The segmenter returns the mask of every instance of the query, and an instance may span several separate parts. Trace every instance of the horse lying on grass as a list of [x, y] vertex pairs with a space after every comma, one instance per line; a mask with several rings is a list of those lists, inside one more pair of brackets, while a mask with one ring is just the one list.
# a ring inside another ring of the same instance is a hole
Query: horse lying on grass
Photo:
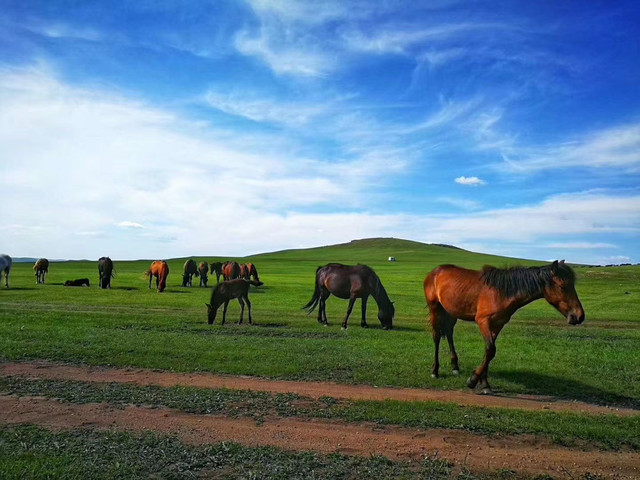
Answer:
[[80, 279], [72, 280], [67, 280], [64, 285], [64, 286], [85, 287], [83, 286], [89, 287], [90, 283], [88, 278], [84, 278]]
[[263, 282], [257, 281], [250, 281], [243, 279], [236, 279], [232, 280], [224, 281], [216, 286], [213, 290], [211, 296], [210, 304], [206, 304], [208, 311], [208, 324], [213, 324], [215, 320], [219, 307], [224, 304], [222, 324], [224, 326], [226, 319], [226, 315], [228, 304], [231, 299], [237, 298], [241, 306], [241, 310], [239, 324], [243, 322], [244, 305], [246, 301], [248, 309], [249, 324], [252, 324], [251, 309], [251, 303], [248, 297], [248, 291], [250, 285], [258, 286], [263, 285]]

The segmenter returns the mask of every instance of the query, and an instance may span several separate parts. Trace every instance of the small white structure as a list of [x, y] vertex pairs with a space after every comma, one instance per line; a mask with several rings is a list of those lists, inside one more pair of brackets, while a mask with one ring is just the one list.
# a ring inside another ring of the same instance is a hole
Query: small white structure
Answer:
[[396, 258], [394, 256], [390, 256], [389, 258], [388, 256], [388, 261], [391, 262], [396, 262]]

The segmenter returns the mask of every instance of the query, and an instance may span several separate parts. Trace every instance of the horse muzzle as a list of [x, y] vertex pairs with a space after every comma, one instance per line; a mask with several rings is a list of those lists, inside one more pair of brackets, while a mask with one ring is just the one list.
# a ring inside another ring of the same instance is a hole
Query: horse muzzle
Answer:
[[571, 325], [577, 325], [583, 323], [585, 319], [585, 315], [584, 311], [581, 310], [577, 312], [571, 312], [567, 315], [568, 323]]

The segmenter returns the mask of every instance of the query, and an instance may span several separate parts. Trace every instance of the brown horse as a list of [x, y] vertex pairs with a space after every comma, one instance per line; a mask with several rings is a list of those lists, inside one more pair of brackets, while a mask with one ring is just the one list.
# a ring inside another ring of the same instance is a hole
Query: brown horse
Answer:
[[220, 281], [220, 276], [222, 276], [222, 262], [214, 262], [210, 264], [210, 270], [212, 274], [215, 273], [216, 275], [216, 282], [219, 283]]
[[225, 262], [222, 266], [222, 275], [224, 280], [226, 281], [238, 278], [240, 278], [240, 265], [234, 261], [229, 262]]
[[249, 277], [254, 277], [252, 278], [256, 281], [260, 281], [259, 279], [257, 270], [254, 264], [250, 263], [247, 263], [246, 266], [248, 269], [248, 273]]
[[183, 270], [183, 274], [182, 287], [192, 287], [192, 279], [194, 274], [197, 278], [199, 275], [198, 267], [196, 263], [193, 259], [189, 259], [184, 263]]
[[165, 291], [167, 279], [169, 272], [169, 267], [165, 261], [154, 261], [151, 265], [150, 269], [145, 274], [149, 277], [149, 289], [151, 289], [152, 278], [156, 276], [156, 283], [158, 293]]
[[458, 360], [453, 341], [453, 332], [457, 319], [476, 322], [485, 341], [485, 355], [483, 361], [467, 381], [467, 386], [473, 389], [479, 383], [483, 393], [491, 393], [488, 377], [489, 364], [496, 354], [496, 340], [501, 330], [518, 309], [537, 299], [544, 298], [562, 314], [567, 317], [569, 324], [574, 325], [582, 323], [585, 318], [584, 311], [575, 289], [575, 273], [563, 261], [540, 267], [517, 267], [502, 269], [487, 266], [480, 271], [464, 269], [453, 265], [441, 265], [428, 274], [424, 282], [424, 291], [430, 314], [430, 320], [435, 348], [435, 359], [432, 370], [432, 377], [437, 378], [439, 374], [439, 344], [442, 336], [446, 336], [449, 344], [453, 374], [459, 374]]
[[208, 281], [208, 276], [209, 268], [206, 262], [201, 262], [198, 267], [198, 272], [200, 276], [200, 287], [204, 286], [207, 287]]
[[379, 278], [371, 268], [365, 265], [350, 266], [334, 263], [316, 269], [316, 281], [314, 293], [311, 299], [303, 308], [310, 314], [319, 303], [318, 316], [318, 322], [327, 326], [326, 307], [326, 300], [332, 294], [343, 299], [350, 299], [346, 315], [342, 325], [342, 329], [347, 329], [347, 322], [357, 298], [362, 298], [362, 313], [361, 326], [367, 329], [366, 316], [366, 306], [369, 295], [373, 296], [379, 308], [378, 318], [385, 330], [391, 329], [395, 310]]
[[45, 258], [41, 258], [36, 261], [33, 268], [35, 272], [36, 280], [37, 284], [45, 284], [45, 276], [48, 271], [49, 261]]
[[110, 289], [110, 281], [113, 275], [114, 268], [112, 260], [108, 257], [102, 257], [98, 260], [99, 282], [99, 287], [105, 289]]
[[216, 286], [213, 290], [211, 296], [210, 304], [206, 304], [208, 311], [208, 324], [213, 324], [215, 320], [219, 307], [224, 304], [222, 324], [224, 326], [226, 319], [226, 315], [228, 304], [231, 299], [237, 298], [241, 306], [241, 310], [239, 324], [243, 322], [244, 305], [247, 304], [248, 308], [249, 324], [252, 324], [251, 309], [251, 303], [248, 297], [249, 285], [260, 286], [263, 282], [249, 281], [239, 278], [231, 280], [224, 281]]
[[239, 264], [240, 272], [239, 278], [244, 278], [242, 279], [249, 280], [250, 278], [250, 272], [248, 267], [247, 264]]

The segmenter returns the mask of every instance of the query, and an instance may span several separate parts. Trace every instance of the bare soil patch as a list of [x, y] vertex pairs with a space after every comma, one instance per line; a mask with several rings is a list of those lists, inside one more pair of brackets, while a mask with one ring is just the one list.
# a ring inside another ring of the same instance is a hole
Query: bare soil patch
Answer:
[[0, 364], [0, 375], [55, 380], [57, 379], [109, 383], [131, 383], [139, 385], [154, 385], [163, 387], [182, 386], [260, 391], [275, 393], [292, 393], [317, 399], [326, 396], [340, 399], [365, 400], [434, 401], [447, 402], [465, 406], [496, 407], [540, 411], [565, 411], [592, 414], [611, 414], [620, 416], [639, 415], [640, 410], [596, 405], [575, 401], [558, 400], [548, 396], [522, 395], [513, 396], [495, 395], [488, 396], [470, 392], [401, 388], [396, 388], [338, 384], [330, 382], [306, 382], [271, 380], [245, 376], [216, 375], [204, 373], [175, 373], [142, 369], [118, 369], [99, 367], [80, 367], [39, 361], [37, 362], [11, 363]]
[[0, 421], [4, 424], [34, 424], [55, 430], [84, 427], [99, 430], [122, 430], [140, 433], [148, 431], [176, 436], [186, 443], [199, 444], [233, 441], [249, 446], [274, 446], [287, 450], [309, 450], [325, 453], [336, 452], [359, 456], [382, 455], [391, 459], [416, 460], [432, 457], [444, 458], [459, 466], [465, 466], [472, 470], [490, 470], [507, 469], [534, 474], [544, 474], [566, 478], [576, 478], [588, 472], [608, 478], [631, 479], [640, 477], [640, 454], [627, 452], [578, 451], [558, 446], [533, 437], [486, 437], [459, 431], [436, 429], [424, 431], [412, 429], [363, 424], [355, 425], [333, 421], [315, 420], [303, 421], [293, 418], [268, 418], [259, 424], [247, 418], [236, 419], [205, 415], [193, 415], [165, 409], [152, 409], [130, 406], [121, 410], [105, 404], [72, 405], [35, 397], [0, 396]]

